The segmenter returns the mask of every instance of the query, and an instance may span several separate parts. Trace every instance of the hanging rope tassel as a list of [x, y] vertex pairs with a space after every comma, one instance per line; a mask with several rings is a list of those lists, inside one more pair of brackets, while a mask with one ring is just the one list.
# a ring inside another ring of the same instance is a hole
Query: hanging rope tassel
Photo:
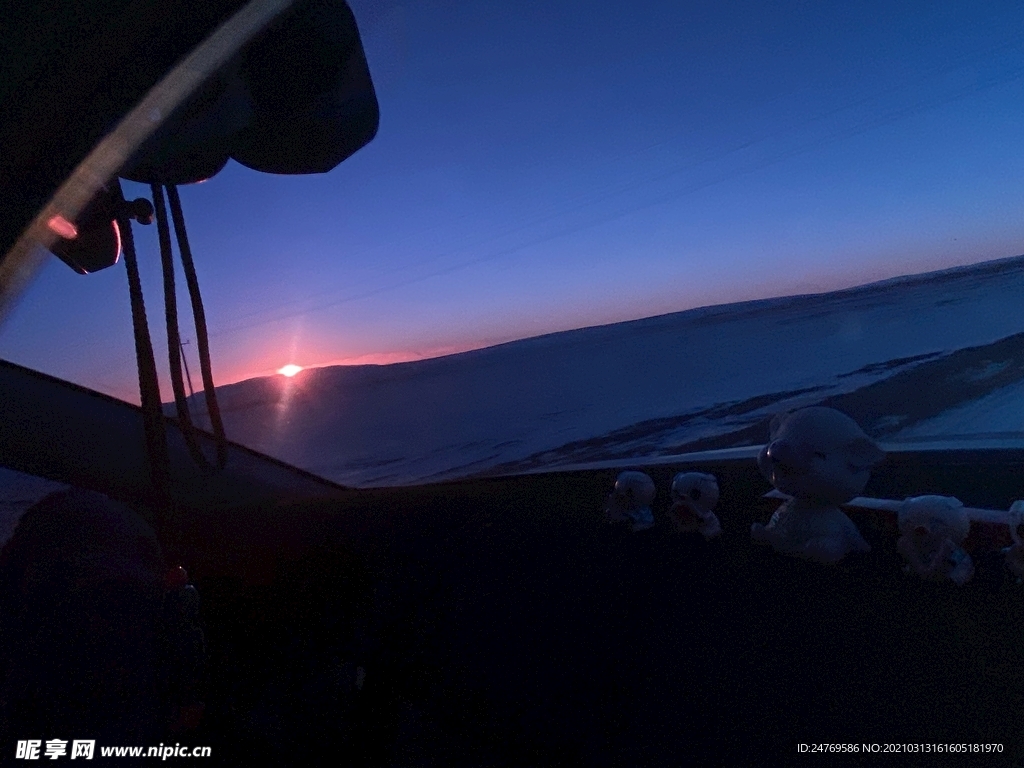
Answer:
[[217, 467], [224, 468], [227, 458], [227, 441], [213, 380], [206, 319], [201, 294], [185, 226], [179, 195], [175, 185], [168, 185], [167, 189], [169, 202], [181, 259], [192, 307], [202, 376], [207, 407], [213, 432], [217, 441]]
[[167, 212], [162, 187], [157, 184], [152, 184], [151, 189], [158, 233], [163, 276], [169, 367], [172, 388], [175, 400], [179, 426], [193, 460], [203, 466], [211, 466], [201, 449], [192, 423], [185, 392], [182, 367], [181, 343], [178, 319], [173, 258]]
[[120, 181], [115, 178], [112, 185], [118, 203], [117, 222], [121, 237], [128, 278], [144, 428], [157, 514], [157, 524], [161, 527], [167, 523], [166, 516], [170, 508], [170, 492], [169, 459], [155, 358], [148, 326], [136, 252], [129, 214], [129, 204], [125, 201]]

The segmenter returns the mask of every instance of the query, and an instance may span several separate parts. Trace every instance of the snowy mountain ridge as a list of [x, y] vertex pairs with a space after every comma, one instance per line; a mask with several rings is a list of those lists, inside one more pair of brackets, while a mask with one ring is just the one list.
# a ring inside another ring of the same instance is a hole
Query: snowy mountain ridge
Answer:
[[1024, 408], [1017, 408], [1015, 392], [1024, 393], [1024, 256], [896, 278], [835, 292], [749, 301], [551, 334], [433, 359], [379, 366], [339, 366], [306, 370], [291, 379], [278, 376], [253, 379], [217, 388], [230, 438], [341, 483], [359, 486], [417, 483], [474, 474], [518, 471], [758, 444], [770, 416], [779, 410], [822, 402], [844, 409], [878, 438], [893, 441], [982, 433], [1024, 436]]

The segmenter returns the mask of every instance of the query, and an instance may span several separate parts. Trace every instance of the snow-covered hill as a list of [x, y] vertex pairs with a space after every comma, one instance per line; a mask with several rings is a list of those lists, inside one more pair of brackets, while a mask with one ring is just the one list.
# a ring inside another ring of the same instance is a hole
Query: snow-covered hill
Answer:
[[895, 279], [838, 292], [716, 306], [623, 323], [558, 333], [436, 359], [382, 366], [331, 367], [304, 371], [291, 379], [278, 376], [244, 381], [218, 389], [230, 438], [339, 482], [360, 486], [412, 483], [480, 473], [520, 470], [764, 442], [765, 420], [778, 410], [822, 401], [843, 409], [887, 442], [986, 433], [1024, 437], [1024, 409], [1016, 395], [1024, 393], [1024, 334], [1024, 256], [967, 267]]

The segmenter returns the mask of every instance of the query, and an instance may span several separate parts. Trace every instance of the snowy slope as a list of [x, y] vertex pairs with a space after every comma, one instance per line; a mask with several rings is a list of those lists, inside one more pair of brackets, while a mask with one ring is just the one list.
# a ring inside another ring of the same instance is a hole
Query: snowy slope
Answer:
[[1012, 384], [998, 389], [987, 395], [946, 411], [932, 418], [922, 421], [902, 430], [892, 438], [894, 442], [922, 441], [931, 438], [951, 439], [963, 436], [978, 439], [1020, 438], [1024, 433], [1024, 381], [1017, 381]]
[[[987, 346], [1024, 331], [1024, 256], [1012, 259], [888, 281], [839, 292], [711, 307], [624, 323], [558, 333], [436, 359], [383, 366], [336, 367], [305, 371], [292, 379], [273, 377], [245, 381], [218, 389], [230, 438], [339, 482], [361, 486], [409, 483], [503, 469], [508, 471], [612, 458], [757, 443], [766, 416], [781, 408], [826, 401], [846, 409], [882, 437], [907, 437], [970, 428], [973, 407], [993, 414], [1014, 406], [1013, 389], [1024, 377], [1024, 342], [1001, 342], [998, 362], [987, 361]], [[911, 414], [901, 406], [929, 390], [938, 376], [946, 383]], [[1015, 430], [1024, 423], [993, 415], [992, 421]], [[963, 398], [982, 398], [970, 406]]]

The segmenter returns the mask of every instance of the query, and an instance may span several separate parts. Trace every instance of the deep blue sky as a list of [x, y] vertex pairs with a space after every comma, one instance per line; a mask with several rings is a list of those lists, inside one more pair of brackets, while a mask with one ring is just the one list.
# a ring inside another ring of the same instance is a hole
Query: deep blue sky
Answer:
[[[281, 366], [414, 359], [554, 331], [751, 298], [833, 289], [885, 277], [1024, 253], [1024, 9], [1017, 3], [927, 2], [910, 3], [562, 2], [503, 3], [352, 0], [381, 104], [377, 139], [328, 175], [299, 177], [261, 175], [233, 164], [206, 184], [181, 189], [207, 308], [218, 383], [269, 373]], [[138, 400], [124, 266], [82, 278], [52, 258], [0, 334], [0, 356], [129, 399]], [[163, 340], [156, 228], [136, 229], [156, 342]]]

